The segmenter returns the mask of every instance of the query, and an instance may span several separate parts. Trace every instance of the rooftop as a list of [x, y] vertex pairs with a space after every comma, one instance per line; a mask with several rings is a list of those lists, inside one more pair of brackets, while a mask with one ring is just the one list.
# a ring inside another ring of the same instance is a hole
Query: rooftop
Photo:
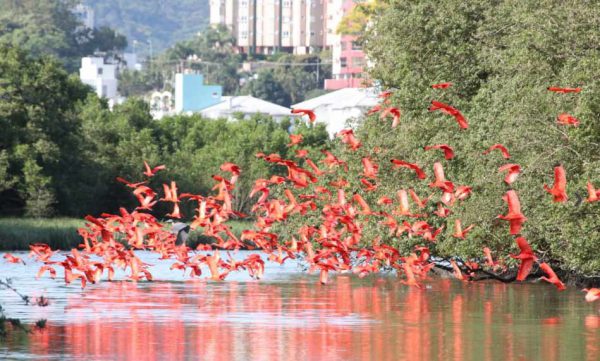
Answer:
[[375, 106], [379, 101], [378, 97], [379, 91], [374, 87], [369, 88], [346, 88], [334, 91], [305, 101], [291, 106], [294, 108], [307, 109], [314, 110], [321, 107], [327, 107], [335, 109], [339, 109], [360, 107], [369, 108]]

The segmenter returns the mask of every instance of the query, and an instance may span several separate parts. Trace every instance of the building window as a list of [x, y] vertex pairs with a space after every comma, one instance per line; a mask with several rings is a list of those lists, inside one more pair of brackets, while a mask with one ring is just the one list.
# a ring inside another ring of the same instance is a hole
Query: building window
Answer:
[[289, 36], [289, 31], [284, 31], [283, 30], [282, 35], [284, 38], [288, 38]]
[[313, 31], [311, 31], [310, 34], [310, 36], [315, 36], [315, 32]]
[[362, 50], [362, 45], [355, 41], [352, 41], [351, 44], [351, 49], [354, 50]]
[[284, 1], [283, 3], [283, 7], [289, 7], [291, 6], [291, 2], [289, 1]]
[[103, 68], [101, 67], [100, 66], [97, 70], [97, 75], [103, 75]]
[[341, 57], [340, 59], [341, 67], [343, 68], [347, 67], [347, 58], [345, 57]]
[[247, 16], [240, 16], [240, 20], [242, 23], [246, 23], [248, 19]]
[[352, 66], [355, 67], [363, 67], [364, 65], [364, 58], [360, 57], [352, 57]]
[[241, 38], [243, 39], [247, 39], [248, 37], [248, 32], [246, 31], [242, 31], [241, 34]]

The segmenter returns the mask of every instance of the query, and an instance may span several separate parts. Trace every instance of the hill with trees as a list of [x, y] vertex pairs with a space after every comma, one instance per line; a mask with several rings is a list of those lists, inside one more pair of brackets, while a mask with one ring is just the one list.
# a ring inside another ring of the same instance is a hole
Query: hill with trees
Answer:
[[95, 11], [96, 23], [100, 26], [106, 26], [116, 29], [127, 37], [130, 46], [134, 46], [134, 41], [140, 45], [135, 47], [137, 52], [148, 55], [150, 51], [148, 40], [152, 43], [153, 51], [156, 55], [179, 41], [189, 39], [208, 26], [209, 12], [208, 0], [84, 0], [85, 4], [91, 6]]
[[34, 56], [49, 55], [57, 57], [70, 72], [76, 71], [79, 67], [81, 57], [90, 55], [97, 51], [110, 52], [124, 49], [127, 45], [127, 39], [108, 27], [100, 27], [96, 29], [86, 29], [70, 10], [78, 1], [38, 0], [22, 0], [18, 1], [6, 0], [0, 0], [0, 44], [17, 46]]

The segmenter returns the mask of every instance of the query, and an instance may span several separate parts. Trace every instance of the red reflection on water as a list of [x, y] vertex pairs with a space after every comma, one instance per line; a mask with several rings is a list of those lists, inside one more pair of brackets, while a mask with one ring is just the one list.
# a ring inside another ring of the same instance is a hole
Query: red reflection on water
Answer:
[[[74, 295], [65, 307], [67, 326], [49, 324], [48, 329], [33, 336], [29, 351], [37, 356], [65, 354], [81, 359], [127, 359], [131, 360], [206, 359], [228, 360], [241, 359], [264, 360], [272, 359], [299, 360], [354, 359], [409, 360], [451, 359], [458, 360], [529, 359], [541, 356], [546, 360], [558, 359], [563, 325], [559, 317], [540, 319], [537, 337], [522, 341], [511, 315], [503, 307], [503, 297], [496, 297], [496, 287], [487, 285], [473, 287], [446, 280], [432, 282], [433, 289], [421, 290], [404, 286], [391, 278], [359, 283], [351, 277], [338, 276], [332, 284], [325, 286], [317, 285], [311, 280], [299, 280], [292, 284], [277, 284], [192, 281], [180, 284], [158, 282], [141, 286], [126, 282], [107, 285], [89, 290], [84, 297]], [[598, 315], [585, 318], [585, 346], [589, 361], [598, 355]], [[528, 293], [516, 301], [526, 303]]]

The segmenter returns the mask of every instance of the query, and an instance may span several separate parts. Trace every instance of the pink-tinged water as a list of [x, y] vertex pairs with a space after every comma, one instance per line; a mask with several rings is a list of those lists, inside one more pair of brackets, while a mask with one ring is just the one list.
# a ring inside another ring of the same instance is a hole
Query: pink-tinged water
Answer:
[[105, 282], [90, 286], [83, 291], [76, 285], [65, 286], [61, 280], [33, 279], [38, 266], [30, 260], [26, 266], [8, 264], [0, 260], [0, 278], [10, 277], [21, 292], [35, 296], [43, 294], [51, 299], [51, 305], [45, 308], [26, 306], [8, 290], [0, 290], [0, 301], [9, 316], [32, 322], [40, 318], [48, 319], [48, 327], [27, 337], [12, 337], [0, 342], [0, 359], [79, 360], [500, 360], [600, 360], [600, 302], [589, 304], [584, 301], [582, 293], [574, 288], [560, 293], [548, 284], [505, 285], [497, 283], [463, 283], [452, 280], [432, 279], [423, 291], [405, 286], [392, 276], [375, 276], [362, 279], [348, 275], [337, 275], [325, 286], [317, 284], [318, 275], [306, 275], [294, 263], [278, 264], [268, 263], [264, 281], [253, 281], [243, 274], [234, 275], [223, 282], [190, 280], [179, 271], [168, 271], [171, 262], [160, 262], [152, 254], [140, 253], [144, 261], [155, 265], [152, 269], [156, 282]]

